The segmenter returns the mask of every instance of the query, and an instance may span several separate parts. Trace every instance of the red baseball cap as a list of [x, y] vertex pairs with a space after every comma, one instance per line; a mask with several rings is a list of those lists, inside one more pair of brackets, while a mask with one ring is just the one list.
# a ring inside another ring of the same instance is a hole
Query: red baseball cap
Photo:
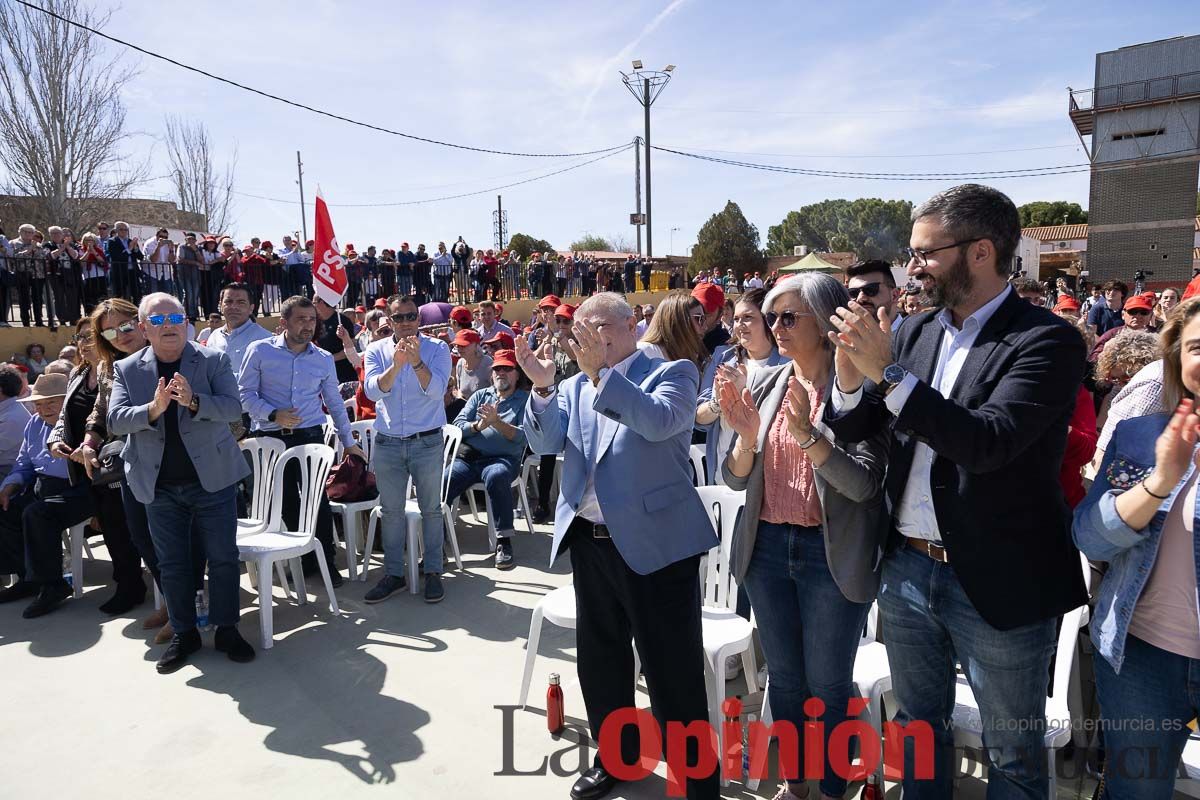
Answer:
[[367, 310], [365, 306], [360, 305], [355, 307], [355, 313], [366, 313]]
[[473, 320], [472, 312], [467, 308], [462, 306], [458, 306], [453, 308], [448, 317], [460, 324], [468, 326], [472, 324]]
[[516, 360], [515, 351], [511, 349], [502, 349], [494, 352], [492, 356], [492, 367], [510, 367], [514, 369], [519, 368]]
[[481, 336], [475, 331], [471, 329], [465, 329], [458, 331], [452, 343], [458, 346], [468, 346], [474, 344], [478, 344], [481, 340]]
[[1149, 312], [1153, 312], [1153, 304], [1143, 295], [1135, 295], [1124, 302], [1123, 310], [1129, 310], [1140, 309]]
[[504, 332], [498, 332], [491, 338], [484, 343], [487, 344], [500, 344], [502, 349], [513, 349], [515, 344], [513, 336]]
[[562, 305], [562, 300], [557, 295], [549, 294], [542, 298], [538, 305], [538, 308], [548, 307], [556, 309]]
[[706, 313], [712, 313], [721, 309], [725, 303], [725, 295], [723, 290], [717, 285], [710, 283], [704, 283], [699, 285], [692, 291], [691, 296], [700, 302]]
[[377, 309], [387, 310], [387, 301], [383, 298], [377, 298], [374, 302], [373, 307]]
[[1060, 295], [1053, 309], [1055, 313], [1068, 310], [1078, 312], [1080, 309], [1080, 304], [1072, 297], [1068, 295]]
[[562, 304], [555, 310], [554, 315], [566, 318], [572, 320], [577, 307], [569, 304]]

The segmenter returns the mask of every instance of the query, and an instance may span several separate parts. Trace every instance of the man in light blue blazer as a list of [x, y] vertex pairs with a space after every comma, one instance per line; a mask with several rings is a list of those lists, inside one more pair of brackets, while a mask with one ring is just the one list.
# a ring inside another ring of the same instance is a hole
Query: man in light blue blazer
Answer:
[[254, 649], [238, 634], [238, 588], [240, 569], [236, 539], [236, 485], [250, 470], [230, 432], [229, 423], [239, 421], [242, 413], [237, 382], [227, 355], [187, 341], [185, 311], [174, 296], [152, 292], [139, 305], [139, 322], [150, 345], [116, 363], [107, 420], [111, 434], [127, 437], [122, 453], [127, 482], [135, 498], [146, 506], [151, 537], [159, 562], [161, 584], [175, 636], [156, 666], [160, 673], [174, 672], [202, 645], [196, 624], [191, 535], [202, 535], [208, 561], [210, 620], [216, 627], [215, 646], [235, 661], [253, 660]]
[[[718, 544], [713, 528], [693, 486], [688, 453], [700, 378], [696, 366], [688, 361], [662, 362], [638, 352], [633, 311], [620, 295], [606, 292], [591, 297], [576, 311], [571, 348], [582, 373], [554, 386], [554, 361], [533, 353], [523, 338], [517, 341], [518, 361], [535, 386], [522, 424], [530, 446], [536, 454], [565, 453], [551, 559], [569, 548], [577, 600], [578, 671], [593, 739], [599, 741], [602, 724], [611, 712], [634, 706], [632, 638], [639, 650], [655, 716], [663, 726], [668, 720], [686, 723], [708, 719], [702, 648], [700, 587], [698, 573], [700, 555]], [[607, 794], [618, 781], [604, 769], [599, 753], [592, 767], [577, 780], [570, 793], [577, 800], [595, 800]], [[687, 781], [688, 798], [719, 796], [715, 769], [711, 775]], [[620, 756], [625, 764], [636, 764], [640, 746], [635, 726], [623, 728]], [[688, 764], [697, 763], [693, 747]]]

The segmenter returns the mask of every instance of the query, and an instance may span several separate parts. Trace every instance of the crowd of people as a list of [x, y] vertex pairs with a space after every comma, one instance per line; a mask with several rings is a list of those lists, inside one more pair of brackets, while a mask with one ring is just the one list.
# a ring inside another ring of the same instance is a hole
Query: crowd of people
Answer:
[[[1170, 797], [1189, 722], [1200, 712], [1189, 681], [1200, 656], [1194, 528], [1200, 413], [1200, 285], [1137, 293], [1113, 279], [1078, 298], [1062, 281], [1053, 288], [1010, 272], [1021, 230], [1014, 203], [996, 189], [968, 184], [939, 193], [915, 209], [903, 287], [887, 261], [858, 261], [841, 276], [705, 274], [652, 305], [630, 305], [622, 293], [650, 280], [644, 263], [605, 273], [569, 259], [532, 259], [517, 271], [541, 296], [531, 320], [506, 320], [486, 251], [472, 295], [436, 325], [422, 326], [421, 291], [449, 299], [454, 268], [473, 261], [464, 243], [366, 257], [422, 267], [370, 275], [344, 312], [288, 283], [265, 283], [244, 269], [270, 242], [225, 261], [218, 284], [179, 276], [180, 252], [199, 265], [210, 243], [146, 247], [141, 297], [105, 296], [132, 279], [112, 263], [58, 360], [32, 348], [21, 365], [0, 364], [0, 572], [16, 575], [0, 602], [28, 599], [27, 619], [55, 611], [72, 593], [62, 574], [61, 531], [81, 522], [104, 535], [116, 590], [101, 610], [124, 615], [146, 601], [143, 563], [167, 602], [144, 622], [166, 646], [156, 668], [174, 672], [201, 646], [195, 599], [206, 593], [216, 649], [247, 662], [255, 650], [238, 632], [238, 521], [248, 469], [237, 440], [272, 436], [291, 446], [323, 442], [330, 426], [349, 457], [364, 458], [349, 421], [374, 419], [372, 470], [379, 490], [384, 569], [364, 599], [377, 604], [408, 587], [406, 497], [415, 496], [422, 520], [421, 589], [426, 603], [443, 599], [443, 483], [452, 499], [481, 484], [489, 500], [497, 570], [515, 566], [513, 491], [527, 456], [538, 456], [534, 521], [554, 521], [552, 560], [568, 551], [578, 606], [578, 671], [593, 738], [611, 713], [634, 704], [634, 646], [659, 723], [708, 721], [698, 564], [718, 541], [694, 484], [723, 484], [743, 498], [728, 565], [739, 587], [738, 612], [758, 625], [774, 718], [804, 730], [815, 697], [823, 738], [822, 798], [845, 796], [846, 738], [832, 737], [850, 708], [855, 655], [872, 604], [889, 658], [899, 723], [928, 722], [934, 736], [933, 776], [918, 776], [912, 739], [905, 739], [904, 790], [908, 797], [951, 797], [956, 667], [978, 701], [991, 796], [1048, 797], [1043, 718], [1061, 616], [1089, 602], [1103, 746], [1104, 797]], [[340, 587], [332, 514], [323, 496], [305, 572], [328, 568]], [[598, 757], [571, 789], [576, 800], [602, 798], [618, 782]], [[303, 488], [296, 472], [284, 476], [283, 519], [295, 526]], [[775, 798], [806, 798], [805, 748]], [[718, 796], [716, 766], [687, 782], [688, 797]], [[113, 239], [85, 238], [90, 253], [132, 251], [119, 222]], [[456, 461], [443, 465], [443, 425], [463, 431]], [[618, 737], [625, 764], [641, 753], [636, 727]], [[707, 475], [693, 475], [690, 447], [703, 443]], [[281, 321], [273, 332], [256, 321], [276, 301]], [[1080, 552], [1098, 575], [1089, 598]], [[576, 278], [584, 301], [578, 306], [562, 301]], [[688, 763], [703, 763], [698, 740], [689, 742]], [[52, 228], [57, 253], [71, 245]]]

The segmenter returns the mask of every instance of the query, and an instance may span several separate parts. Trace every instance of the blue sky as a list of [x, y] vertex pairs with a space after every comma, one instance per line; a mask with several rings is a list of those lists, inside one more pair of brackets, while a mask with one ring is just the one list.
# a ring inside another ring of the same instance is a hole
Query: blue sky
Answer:
[[[744, 160], [832, 170], [902, 172], [998, 170], [1082, 163], [1086, 160], [1066, 114], [1068, 85], [1085, 89], [1093, 84], [1095, 52], [1200, 30], [1195, 0], [1142, 0], [1133, 14], [1128, 2], [731, 2], [679, 0], [537, 3], [242, 0], [227, 18], [175, 0], [124, 0], [108, 31], [198, 67], [308, 104], [401, 131], [471, 145], [532, 152], [576, 152], [625, 143], [642, 132], [641, 108], [622, 86], [618, 72], [638, 57], [650, 68], [677, 64], [674, 78], [653, 109], [652, 143]], [[489, 247], [496, 192], [456, 200], [393, 207], [349, 207], [421, 200], [484, 189], [541, 175], [585, 159], [529, 159], [466, 153], [368, 131], [278, 104], [144, 57], [138, 78], [121, 88], [136, 135], [130, 144], [151, 159], [153, 176], [168, 171], [160, 136], [165, 112], [205, 119], [221, 156], [238, 147], [236, 234], [274, 239], [300, 226], [294, 153], [303, 151], [307, 199], [320, 183], [341, 242], [390, 246], [465, 239]], [[872, 196], [918, 200], [957, 181], [918, 182], [801, 177], [741, 169], [653, 153], [655, 255], [685, 252], [708, 217], [733, 199], [763, 236], [791, 209], [826, 198]], [[628, 219], [634, 203], [632, 151], [569, 172], [502, 191], [511, 233], [525, 232], [563, 246], [585, 232], [634, 238]], [[1064, 199], [1087, 204], [1086, 173], [992, 182], [1018, 201]], [[164, 181], [145, 186], [147, 196], [166, 195], [171, 187]], [[208, 27], [203, 36], [182, 35], [199, 24]], [[291, 199], [283, 204], [244, 195]]]

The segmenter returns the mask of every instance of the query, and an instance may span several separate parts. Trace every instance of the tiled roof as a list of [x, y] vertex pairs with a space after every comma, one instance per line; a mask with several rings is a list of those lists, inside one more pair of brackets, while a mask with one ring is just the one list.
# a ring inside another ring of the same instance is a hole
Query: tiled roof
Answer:
[[[1062, 241], [1076, 239], [1086, 239], [1088, 235], [1088, 224], [1077, 224], [1026, 228], [1021, 231], [1023, 235], [1043, 242], [1050, 241]], [[1200, 215], [1195, 219], [1195, 230], [1200, 233]]]

